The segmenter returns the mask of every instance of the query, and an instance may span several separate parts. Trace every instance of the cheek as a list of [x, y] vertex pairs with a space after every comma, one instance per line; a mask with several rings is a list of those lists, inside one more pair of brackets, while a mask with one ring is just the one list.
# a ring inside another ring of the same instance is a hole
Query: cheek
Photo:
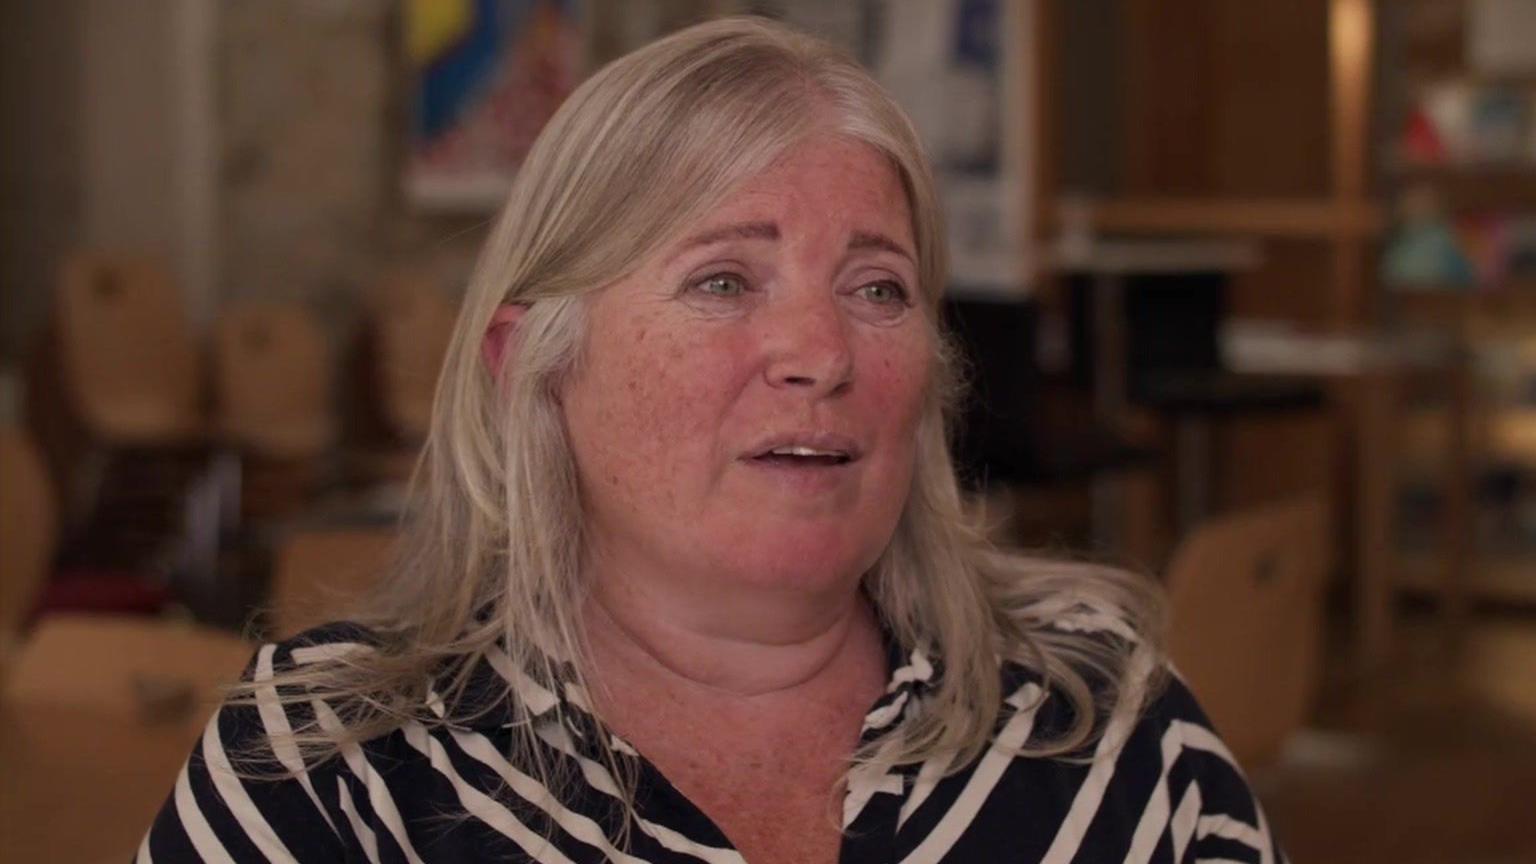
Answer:
[[870, 368], [866, 390], [872, 409], [879, 412], [891, 434], [910, 438], [915, 434], [917, 422], [921, 414], [933, 371], [930, 359], [931, 351], [926, 340], [919, 344], [882, 352]]
[[567, 418], [583, 481], [596, 494], [598, 485], [626, 499], [644, 495], [648, 506], [677, 507], [677, 494], [690, 478], [687, 467], [706, 464], [719, 427], [721, 383], [730, 379], [730, 370], [708, 360], [728, 356], [698, 337], [686, 338], [645, 322], [633, 322], [618, 331], [595, 327], [585, 373], [568, 389]]

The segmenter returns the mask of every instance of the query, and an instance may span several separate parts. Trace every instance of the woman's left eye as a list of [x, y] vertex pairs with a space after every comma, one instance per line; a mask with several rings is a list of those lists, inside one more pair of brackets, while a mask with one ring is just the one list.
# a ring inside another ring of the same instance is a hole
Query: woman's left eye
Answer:
[[899, 283], [893, 280], [881, 280], [864, 285], [857, 289], [856, 293], [863, 298], [878, 304], [890, 304], [907, 305], [909, 297], [907, 290]]
[[746, 292], [747, 288], [746, 281], [741, 276], [731, 273], [716, 273], [698, 280], [692, 286], [694, 290], [707, 296], [719, 298], [727, 298], [736, 297]]

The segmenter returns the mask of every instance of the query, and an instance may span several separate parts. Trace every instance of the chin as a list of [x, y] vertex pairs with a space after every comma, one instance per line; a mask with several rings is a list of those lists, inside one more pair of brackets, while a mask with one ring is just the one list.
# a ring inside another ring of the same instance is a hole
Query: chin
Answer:
[[766, 533], [742, 540], [725, 551], [726, 560], [722, 569], [741, 582], [765, 589], [775, 588], [819, 593], [855, 587], [864, 574], [878, 559], [885, 546], [865, 538], [852, 538], [841, 532], [798, 531], [790, 534]]

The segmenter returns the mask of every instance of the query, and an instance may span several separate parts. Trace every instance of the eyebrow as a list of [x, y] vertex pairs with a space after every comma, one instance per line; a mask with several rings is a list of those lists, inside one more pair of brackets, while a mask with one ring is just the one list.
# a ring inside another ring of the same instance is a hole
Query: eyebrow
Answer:
[[[724, 226], [697, 234], [684, 241], [679, 251], [736, 239], [777, 240], [782, 236], [776, 222], [743, 222]], [[915, 257], [906, 247], [887, 236], [878, 232], [855, 231], [848, 242], [849, 251], [868, 250], [883, 250], [899, 255], [915, 263]]]
[[882, 234], [869, 232], [856, 231], [850, 239], [848, 249], [853, 250], [865, 250], [872, 249], [888, 251], [906, 258], [915, 264], [915, 257], [903, 246], [894, 240]]
[[706, 231], [688, 238], [680, 247], [680, 251], [693, 248], [715, 244], [726, 240], [743, 239], [778, 240], [781, 236], [778, 226], [772, 222], [746, 222], [728, 225]]

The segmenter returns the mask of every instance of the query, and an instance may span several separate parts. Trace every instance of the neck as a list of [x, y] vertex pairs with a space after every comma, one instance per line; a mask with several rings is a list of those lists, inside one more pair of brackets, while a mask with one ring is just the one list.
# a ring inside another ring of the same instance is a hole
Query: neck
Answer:
[[836, 596], [799, 596], [789, 592], [732, 592], [732, 596], [701, 600], [694, 591], [671, 597], [654, 586], [599, 580], [585, 610], [587, 638], [600, 677], [627, 681], [646, 680], [703, 695], [727, 697], [763, 697], [813, 689], [819, 681], [845, 680], [851, 671], [875, 664], [883, 677], [883, 654], [873, 611], [855, 586]]

